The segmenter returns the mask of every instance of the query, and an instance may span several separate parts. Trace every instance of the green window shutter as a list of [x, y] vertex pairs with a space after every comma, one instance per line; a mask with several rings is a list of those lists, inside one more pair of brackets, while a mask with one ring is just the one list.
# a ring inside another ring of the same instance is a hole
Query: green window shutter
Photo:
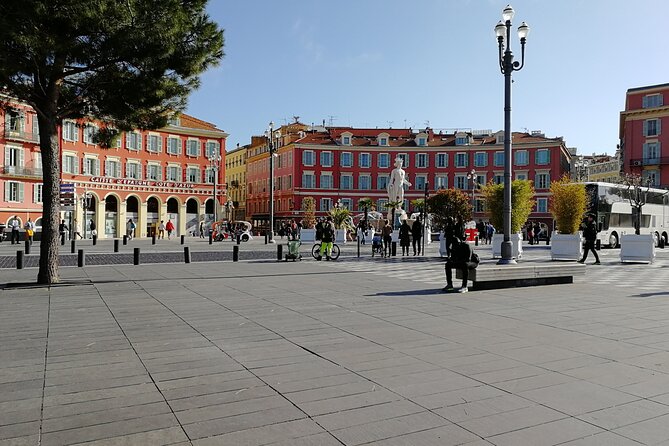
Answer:
[[24, 183], [20, 182], [22, 183], [18, 183], [18, 201], [21, 203], [23, 203], [24, 199]]
[[648, 123], [649, 122], [645, 121], [643, 123], [643, 136], [647, 136], [648, 134]]

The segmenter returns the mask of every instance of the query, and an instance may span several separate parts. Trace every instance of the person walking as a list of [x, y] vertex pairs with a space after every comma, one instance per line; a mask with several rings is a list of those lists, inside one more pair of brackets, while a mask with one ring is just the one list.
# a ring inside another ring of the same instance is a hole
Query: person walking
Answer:
[[399, 237], [400, 245], [402, 249], [402, 256], [409, 255], [409, 249], [411, 233], [411, 228], [408, 224], [406, 218], [402, 223], [399, 230]]
[[90, 222], [89, 227], [91, 234], [91, 238], [96, 237], [97, 237], [97, 234], [96, 225], [93, 219], [91, 219]]
[[539, 222], [535, 222], [533, 229], [534, 242], [538, 245], [539, 243], [539, 237], [541, 233], [541, 227]]
[[526, 229], [527, 238], [529, 242], [530, 246], [534, 244], [534, 239], [533, 224], [532, 222], [528, 222]]
[[420, 216], [418, 216], [412, 225], [411, 229], [413, 254], [414, 256], [421, 255], [421, 251], [422, 247], [421, 242], [422, 237], [423, 227]]
[[335, 237], [335, 227], [331, 216], [328, 216], [325, 222], [322, 226], [322, 230], [321, 245], [319, 256], [316, 258], [319, 262], [322, 258], [325, 253], [326, 260], [330, 261]]
[[167, 231], [168, 237], [168, 241], [169, 239], [170, 241], [172, 232], [175, 230], [175, 227], [171, 219], [168, 219], [168, 221], [165, 227], [165, 228]]
[[76, 239], [77, 235], [80, 239], [84, 239], [84, 238], [81, 234], [80, 230], [80, 226], [77, 219], [74, 219], [74, 233], [73, 237]]
[[485, 243], [486, 239], [486, 230], [484, 222], [480, 218], [477, 224], [476, 223], [476, 228], [478, 235], [479, 240], [482, 244]]
[[26, 238], [29, 242], [31, 246], [33, 242], [35, 226], [33, 221], [29, 218], [24, 227], [25, 227], [26, 233]]
[[455, 222], [453, 230], [453, 237], [456, 237], [461, 240], [466, 240], [465, 225], [462, 215], [458, 215]]
[[392, 236], [393, 230], [387, 218], [384, 225], [382, 229], [383, 245], [383, 249], [384, 257], [390, 257], [391, 253]]
[[451, 248], [454, 235], [454, 222], [452, 216], [447, 216], [445, 224], [443, 231], [443, 235], [445, 242], [446, 253], [446, 257], [450, 257]]
[[492, 241], [495, 231], [495, 229], [491, 222], [488, 222], [486, 226], [487, 238], [487, 243], [491, 245]]
[[597, 238], [598, 229], [592, 214], [587, 216], [587, 221], [581, 225], [583, 231], [583, 235], [585, 239], [584, 253], [582, 259], [579, 260], [578, 263], [584, 264], [588, 256], [589, 251], [593, 251], [592, 252], [595, 257], [595, 261], [594, 264], [597, 265], [601, 264], [597, 253], [595, 249], [595, 242]]
[[61, 244], [64, 244], [66, 236], [66, 233], [69, 228], [67, 226], [64, 219], [63, 219], [59, 225], [59, 232], [61, 239]]
[[158, 236], [159, 240], [160, 238], [164, 239], [165, 227], [164, 221], [162, 219], [158, 227]]
[[199, 236], [202, 240], [203, 239], [205, 238], [204, 229], [204, 221], [201, 221], [199, 225]]
[[131, 217], [126, 224], [126, 235], [128, 239], [128, 240], [132, 240], [134, 233], [135, 227], [136, 227], [134, 222], [133, 221]]
[[447, 261], [445, 265], [446, 280], [447, 284], [441, 291], [448, 292], [455, 291], [452, 278], [452, 269], [457, 269], [461, 270], [462, 276], [462, 284], [461, 288], [457, 290], [460, 294], [468, 292], [468, 280], [469, 270], [475, 269], [478, 265], [478, 257], [474, 254], [470, 245], [466, 242], [457, 237], [453, 237], [451, 256]]
[[11, 230], [11, 243], [15, 245], [15, 240], [17, 244], [20, 243], [20, 223], [18, 217], [15, 215], [11, 221], [9, 222], [9, 226]]

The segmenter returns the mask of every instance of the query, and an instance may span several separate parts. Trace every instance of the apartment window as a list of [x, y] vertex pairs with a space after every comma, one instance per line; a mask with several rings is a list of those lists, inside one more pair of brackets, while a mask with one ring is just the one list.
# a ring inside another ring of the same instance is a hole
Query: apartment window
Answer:
[[141, 179], [141, 167], [139, 163], [135, 162], [127, 162], [126, 165], [126, 178], [137, 179]]
[[72, 121], [64, 121], [63, 124], [63, 139], [66, 141], [70, 141], [74, 142], [78, 141], [78, 128], [76, 123]]
[[169, 181], [173, 181], [177, 182], [182, 180], [181, 169], [179, 166], [168, 166], [166, 172], [166, 180]]
[[420, 153], [416, 155], [416, 167], [420, 168], [424, 168], [428, 167], [428, 155], [425, 153]]
[[140, 133], [134, 132], [127, 132], [126, 135], [126, 149], [138, 151], [141, 150], [142, 144], [142, 137]]
[[121, 165], [120, 161], [116, 160], [105, 160], [105, 177], [117, 178], [121, 178]]
[[302, 161], [303, 165], [308, 166], [314, 166], [315, 162], [314, 151], [310, 150], [305, 150], [302, 155]]
[[360, 175], [358, 179], [358, 188], [362, 190], [367, 190], [371, 189], [371, 177], [368, 175]]
[[654, 163], [659, 162], [660, 154], [660, 142], [651, 142], [643, 144], [643, 154], [644, 164], [650, 164]]
[[390, 166], [389, 155], [388, 153], [379, 153], [377, 161], [378, 167], [385, 168], [389, 167]]
[[464, 190], [467, 189], [467, 179], [466, 175], [456, 175], [454, 179], [454, 184], [455, 188]]
[[371, 163], [370, 158], [371, 160], [371, 157], [369, 153], [360, 153], [359, 156], [359, 167], [366, 168], [370, 167]]
[[382, 146], [387, 146], [388, 144], [388, 138], [386, 137], [383, 137], [379, 138], [379, 145]]
[[484, 174], [477, 174], [476, 177], [476, 184], [480, 187], [482, 187], [486, 185], [486, 175]]
[[83, 142], [87, 144], [95, 144], [94, 141], [95, 136], [97, 132], [97, 127], [93, 125], [89, 124], [86, 124], [83, 131]]
[[35, 184], [33, 188], [33, 202], [36, 203], [42, 203], [43, 201], [43, 184]]
[[320, 165], [323, 167], [331, 167], [332, 165], [332, 152], [328, 151], [324, 151], [320, 153]]
[[349, 136], [343, 136], [342, 139], [342, 144], [345, 145], [351, 145], [351, 137]]
[[167, 142], [167, 153], [170, 154], [177, 155], [181, 154], [181, 142], [180, 138], [174, 137], [168, 137]]
[[446, 153], [437, 153], [436, 156], [436, 167], [440, 168], [444, 168], [448, 166], [448, 154]]
[[[149, 180], [157, 181], [161, 181], [162, 179], [162, 169], [160, 165], [154, 164], [148, 164], [147, 167], [147, 171], [146, 178]], [[211, 182], [212, 184], [213, 182], [213, 177]]]
[[485, 201], [481, 199], [475, 199], [474, 204], [474, 212], [478, 213], [482, 213], [485, 212]]
[[427, 177], [424, 175], [417, 175], [416, 178], [415, 182], [415, 186], [417, 190], [425, 190], [426, 188]]
[[348, 174], [341, 174], [340, 179], [340, 189], [346, 189], [344, 190], [352, 189], [353, 187], [353, 179], [352, 175]]
[[455, 143], [457, 146], [468, 145], [469, 143], [469, 137], [467, 136], [460, 136], [455, 138]]
[[208, 141], [206, 144], [206, 158], [211, 159], [215, 157], [220, 155], [220, 143], [216, 141]]
[[424, 137], [419, 137], [418, 140], [418, 146], [425, 146], [427, 141], [428, 140]]
[[350, 152], [342, 152], [340, 156], [340, 161], [341, 167], [352, 167], [352, 153]]
[[195, 183], [199, 183], [200, 181], [200, 169], [197, 167], [188, 167], [186, 171], [186, 179], [188, 182]]
[[342, 198], [341, 201], [342, 208], [352, 211], [353, 210], [353, 206], [352, 199], [348, 198]]
[[320, 178], [320, 188], [323, 189], [332, 189], [333, 187], [333, 178], [332, 174], [328, 173], [321, 173]]
[[34, 152], [33, 155], [33, 164], [35, 169], [41, 170], [42, 168], [42, 157], [40, 152]]
[[332, 199], [328, 198], [321, 198], [320, 201], [320, 210], [323, 211], [330, 211], [330, 210], [332, 207]]
[[515, 174], [515, 178], [518, 180], [527, 180], [528, 178], [528, 174], [525, 172], [516, 172]]
[[88, 175], [99, 176], [99, 160], [95, 158], [84, 158], [83, 171], [83, 175]]
[[292, 190], [292, 175], [289, 175], [287, 176], [286, 189], [290, 190], [291, 188]]
[[409, 155], [405, 153], [401, 153], [397, 155], [397, 157], [402, 159], [402, 164], [403, 168], [405, 168], [409, 167], [409, 163], [410, 159], [409, 160]]
[[438, 189], [444, 189], [448, 188], [448, 177], [445, 175], [439, 175], [435, 176], [435, 188]]
[[505, 158], [504, 153], [503, 151], [499, 151], [494, 153], [494, 161], [493, 165], [496, 167], [503, 167]]
[[663, 106], [663, 95], [661, 94], [650, 94], [652, 95], [647, 95], [642, 98], [642, 108], [650, 108]]
[[389, 176], [387, 175], [378, 175], [377, 180], [377, 189], [382, 190], [386, 190], [387, 188]]
[[526, 150], [518, 150], [514, 152], [515, 160], [515, 165], [518, 166], [525, 166], [529, 164], [529, 158], [528, 151]]
[[477, 167], [486, 167], [488, 164], [488, 154], [485, 152], [476, 152], [474, 156], [474, 166]]
[[660, 135], [661, 131], [661, 123], [659, 119], [649, 119], [644, 121], [643, 126], [643, 134], [648, 137]]
[[187, 149], [186, 153], [188, 156], [195, 157], [199, 156], [200, 154], [199, 147], [200, 149], [200, 144], [199, 140], [193, 139], [188, 139], [186, 145]]
[[5, 146], [5, 167], [14, 168], [9, 170], [9, 172], [16, 172], [16, 168], [20, 168], [24, 166], [24, 149], [20, 147]]
[[75, 174], [79, 174], [78, 164], [78, 160], [77, 156], [73, 155], [69, 155], [65, 154], [67, 155], [63, 155], [63, 163], [62, 170], [64, 173]]
[[25, 125], [26, 117], [24, 112], [10, 109], [6, 114], [6, 130], [13, 132], [21, 132], [25, 131]]
[[376, 207], [379, 212], [383, 212], [387, 207], [388, 200], [386, 199], [378, 199], [377, 201], [377, 205]]
[[548, 199], [546, 198], [537, 198], [536, 207], [536, 211], [539, 213], [547, 213], [548, 211]]
[[642, 176], [644, 182], [648, 182], [651, 187], [659, 186], [660, 183], [659, 180], [660, 179], [659, 170], [644, 170]]
[[306, 188], [310, 189], [315, 188], [315, 175], [312, 173], [303, 173], [302, 178], [302, 188]]
[[162, 137], [158, 135], [149, 135], [147, 138], [147, 151], [155, 153], [158, 153], [162, 151]]
[[11, 181], [5, 181], [5, 201], [9, 202], [13, 202], [22, 203], [24, 198], [24, 183], [17, 182]]
[[548, 149], [541, 149], [536, 151], [535, 156], [535, 163], [538, 165], [546, 165], [550, 163], [550, 153]]
[[537, 173], [535, 176], [535, 187], [538, 189], [548, 189], [550, 186], [550, 174], [548, 173]]
[[468, 165], [468, 160], [467, 153], [461, 152], [457, 152], [455, 158], [455, 167], [467, 167]]

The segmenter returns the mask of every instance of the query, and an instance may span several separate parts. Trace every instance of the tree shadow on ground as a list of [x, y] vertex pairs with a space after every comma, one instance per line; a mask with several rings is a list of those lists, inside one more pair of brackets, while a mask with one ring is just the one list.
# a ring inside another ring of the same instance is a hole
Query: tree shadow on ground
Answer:
[[363, 296], [367, 297], [382, 297], [405, 296], [419, 296], [441, 294], [446, 294], [440, 289], [428, 289], [424, 290], [406, 290], [400, 291], [380, 292], [372, 294], [367, 294]]

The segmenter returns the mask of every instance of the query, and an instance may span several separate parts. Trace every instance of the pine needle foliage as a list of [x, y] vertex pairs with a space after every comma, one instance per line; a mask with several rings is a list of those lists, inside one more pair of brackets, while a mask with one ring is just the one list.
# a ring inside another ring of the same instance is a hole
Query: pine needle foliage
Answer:
[[581, 222], [587, 209], [587, 196], [584, 184], [576, 183], [572, 182], [569, 177], [565, 175], [560, 180], [551, 182], [550, 211], [556, 221], [558, 234], [573, 234], [577, 233]]
[[[511, 234], [520, 232], [522, 226], [527, 220], [535, 204], [534, 196], [535, 190], [530, 180], [514, 180], [512, 183], [512, 201], [511, 226], [510, 230]], [[482, 188], [487, 214], [491, 223], [499, 232], [503, 232], [504, 185], [490, 182]]]

